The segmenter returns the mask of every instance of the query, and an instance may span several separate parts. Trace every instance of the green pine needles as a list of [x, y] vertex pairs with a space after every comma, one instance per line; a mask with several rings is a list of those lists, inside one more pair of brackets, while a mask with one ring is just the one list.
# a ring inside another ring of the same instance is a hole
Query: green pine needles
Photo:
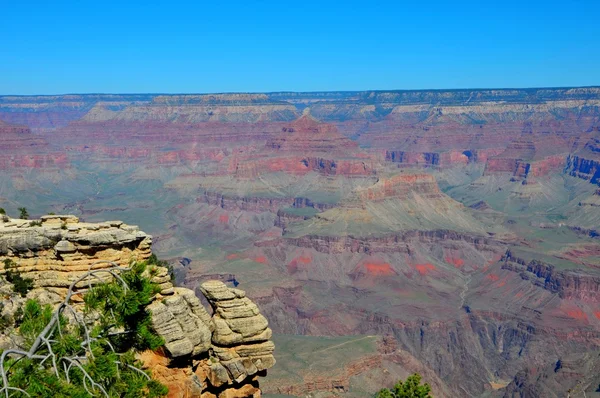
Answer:
[[[103, 397], [152, 398], [166, 396], [167, 388], [151, 378], [135, 358], [136, 352], [160, 347], [165, 342], [151, 329], [151, 319], [146, 307], [158, 291], [156, 285], [152, 284], [144, 272], [146, 263], [135, 263], [128, 269], [116, 267], [90, 271], [71, 285], [66, 299], [56, 310], [32, 300], [26, 302], [18, 332], [24, 340], [23, 349], [11, 349], [4, 351], [0, 357], [0, 397], [57, 397], [72, 398]], [[77, 312], [71, 303], [71, 297], [85, 291], [83, 310]], [[91, 287], [89, 281], [99, 279], [107, 282]]]
[[99, 323], [96, 327], [100, 329], [100, 333], [110, 336], [111, 342], [117, 351], [125, 351], [131, 348], [138, 351], [149, 349], [153, 350], [163, 345], [164, 341], [152, 331], [150, 315], [145, 308], [151, 303], [152, 299], [161, 290], [143, 274], [146, 267], [146, 263], [134, 263], [130, 271], [123, 273], [121, 277], [124, 284], [115, 282], [100, 285], [94, 288], [84, 296], [85, 308], [84, 312], [89, 315], [95, 312], [106, 315], [101, 317]]
[[27, 219], [29, 218], [29, 214], [27, 209], [24, 207], [23, 207], [18, 208], [18, 209], [20, 213], [20, 219], [28, 220]]
[[379, 391], [375, 396], [377, 398], [431, 398], [430, 392], [431, 390], [430, 386], [426, 383], [421, 386], [421, 377], [417, 372], [407, 378], [406, 381], [398, 381], [391, 390], [386, 388]]

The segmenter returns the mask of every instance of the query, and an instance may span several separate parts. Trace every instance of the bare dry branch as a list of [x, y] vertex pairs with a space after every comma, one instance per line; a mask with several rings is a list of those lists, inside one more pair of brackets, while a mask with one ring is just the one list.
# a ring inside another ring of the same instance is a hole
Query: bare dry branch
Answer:
[[[63, 302], [57, 306], [48, 323], [35, 339], [28, 351], [13, 349], [5, 350], [0, 356], [0, 379], [2, 383], [0, 393], [6, 398], [10, 398], [11, 392], [18, 392], [30, 397], [26, 391], [9, 385], [9, 377], [10, 367], [6, 370], [6, 360], [15, 359], [11, 367], [21, 359], [40, 360], [40, 366], [50, 359], [52, 372], [59, 378], [63, 378], [68, 384], [71, 380], [70, 374], [75, 368], [83, 374], [83, 387], [93, 397], [97, 391], [106, 397], [110, 396], [102, 385], [95, 381], [82, 365], [82, 361], [93, 359], [92, 344], [98, 338], [92, 338], [85, 317], [76, 311], [71, 304], [72, 297], [92, 289], [92, 281], [95, 280], [100, 283], [106, 283], [111, 280], [118, 281], [124, 292], [130, 288], [120, 274], [131, 269], [120, 266], [114, 262], [102, 260], [91, 264], [88, 271], [79, 277], [70, 284], [67, 294]], [[73, 317], [71, 322], [82, 327], [84, 336], [81, 346], [85, 351], [85, 356], [70, 356], [58, 357], [53, 350], [52, 337], [56, 331], [62, 338], [63, 332], [60, 324], [63, 313], [68, 313]], [[143, 375], [150, 379], [146, 372], [134, 366], [115, 361], [119, 373], [119, 365], [124, 366]], [[128, 333], [129, 331], [109, 332], [105, 337]], [[110, 268], [93, 269], [97, 264], [111, 264]], [[88, 289], [77, 289], [77, 286], [88, 280]], [[100, 278], [102, 274], [110, 276], [110, 280]], [[115, 352], [114, 347], [108, 342], [110, 349]], [[43, 355], [39, 351], [44, 351]]]

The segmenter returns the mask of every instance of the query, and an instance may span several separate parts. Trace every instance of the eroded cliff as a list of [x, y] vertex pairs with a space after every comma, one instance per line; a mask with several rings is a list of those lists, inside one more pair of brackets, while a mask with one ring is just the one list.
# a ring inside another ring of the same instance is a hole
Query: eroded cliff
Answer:
[[[138, 353], [139, 357], [155, 378], [169, 388], [169, 397], [260, 397], [258, 378], [266, 375], [266, 371], [274, 365], [272, 333], [267, 320], [242, 290], [230, 288], [220, 281], [206, 281], [200, 287], [204, 301], [209, 303], [208, 310], [193, 290], [174, 286], [168, 268], [152, 265], [148, 271], [152, 281], [160, 287], [160, 292], [147, 308], [152, 316], [152, 325], [156, 333], [164, 339], [165, 344], [160, 350]], [[71, 284], [91, 270], [106, 269], [116, 266], [126, 267], [133, 261], [148, 260], [151, 255], [151, 237], [133, 226], [117, 221], [98, 223], [81, 222], [77, 217], [55, 215], [45, 216], [38, 220], [13, 219], [0, 214], [0, 261], [3, 265], [0, 274], [5, 274], [9, 265], [24, 277], [33, 279], [33, 289], [27, 293], [27, 298], [32, 298], [44, 303], [57, 304], [64, 299]], [[2, 311], [14, 310], [25, 298], [10, 298], [11, 305], [2, 306]], [[74, 288], [84, 288], [101, 282], [107, 279], [85, 279]], [[2, 336], [2, 344], [11, 344], [8, 336]]]

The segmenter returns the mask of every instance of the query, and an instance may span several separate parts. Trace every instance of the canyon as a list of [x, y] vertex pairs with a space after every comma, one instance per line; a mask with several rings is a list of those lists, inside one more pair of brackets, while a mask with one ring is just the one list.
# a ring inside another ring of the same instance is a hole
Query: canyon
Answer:
[[[40, 297], [56, 301], [70, 275], [89, 266], [88, 256], [119, 262], [132, 256], [145, 257], [152, 251], [172, 264], [178, 287], [164, 285], [164, 298], [155, 318], [177, 319], [177, 311], [201, 311], [191, 294], [216, 313], [195, 315], [218, 327], [187, 339], [173, 338], [170, 353], [148, 355], [147, 359], [163, 377], [192, 392], [194, 375], [223, 397], [244, 368], [248, 395], [256, 394], [258, 374], [265, 394], [366, 396], [417, 371], [432, 385], [435, 396], [565, 396], [569, 389], [592, 397], [600, 384], [595, 367], [600, 335], [600, 87], [583, 88], [153, 95], [0, 96], [0, 171], [0, 206], [14, 218], [23, 205], [34, 217], [53, 212], [73, 217], [45, 216], [40, 227], [12, 218], [2, 227], [18, 233], [6, 239], [0, 227], [0, 256], [18, 256], [25, 273], [36, 275]], [[269, 324], [239, 338], [231, 325], [237, 323], [219, 294], [254, 315], [256, 304]], [[207, 335], [212, 332], [212, 355], [228, 371], [211, 374], [202, 356]], [[170, 368], [169, 356], [180, 349], [200, 371]], [[119, 248], [106, 246], [106, 239], [120, 240]], [[25, 242], [35, 242], [35, 252]]]

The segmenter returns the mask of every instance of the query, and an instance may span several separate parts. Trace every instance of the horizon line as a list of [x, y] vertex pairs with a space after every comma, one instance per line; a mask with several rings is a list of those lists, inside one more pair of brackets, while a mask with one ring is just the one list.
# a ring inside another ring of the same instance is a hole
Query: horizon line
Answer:
[[77, 95], [81, 96], [104, 95], [139, 95], [158, 96], [162, 95], [169, 96], [186, 95], [190, 96], [195, 95], [213, 95], [236, 94], [284, 94], [288, 93], [303, 94], [332, 93], [358, 93], [381, 92], [423, 92], [434, 91], [438, 92], [457, 91], [484, 91], [499, 90], [503, 91], [514, 90], [549, 90], [572, 89], [582, 89], [593, 88], [600, 89], [600, 85], [587, 85], [583, 86], [548, 86], [526, 87], [506, 87], [502, 88], [498, 87], [462, 88], [434, 89], [436, 88], [412, 89], [377, 89], [355, 90], [322, 90], [300, 91], [289, 90], [271, 91], [234, 91], [212, 92], [175, 92], [171, 93], [165, 92], [123, 92], [119, 93], [113, 92], [96, 92], [74, 93], [42, 94], [0, 94], [0, 97], [44, 97]]

